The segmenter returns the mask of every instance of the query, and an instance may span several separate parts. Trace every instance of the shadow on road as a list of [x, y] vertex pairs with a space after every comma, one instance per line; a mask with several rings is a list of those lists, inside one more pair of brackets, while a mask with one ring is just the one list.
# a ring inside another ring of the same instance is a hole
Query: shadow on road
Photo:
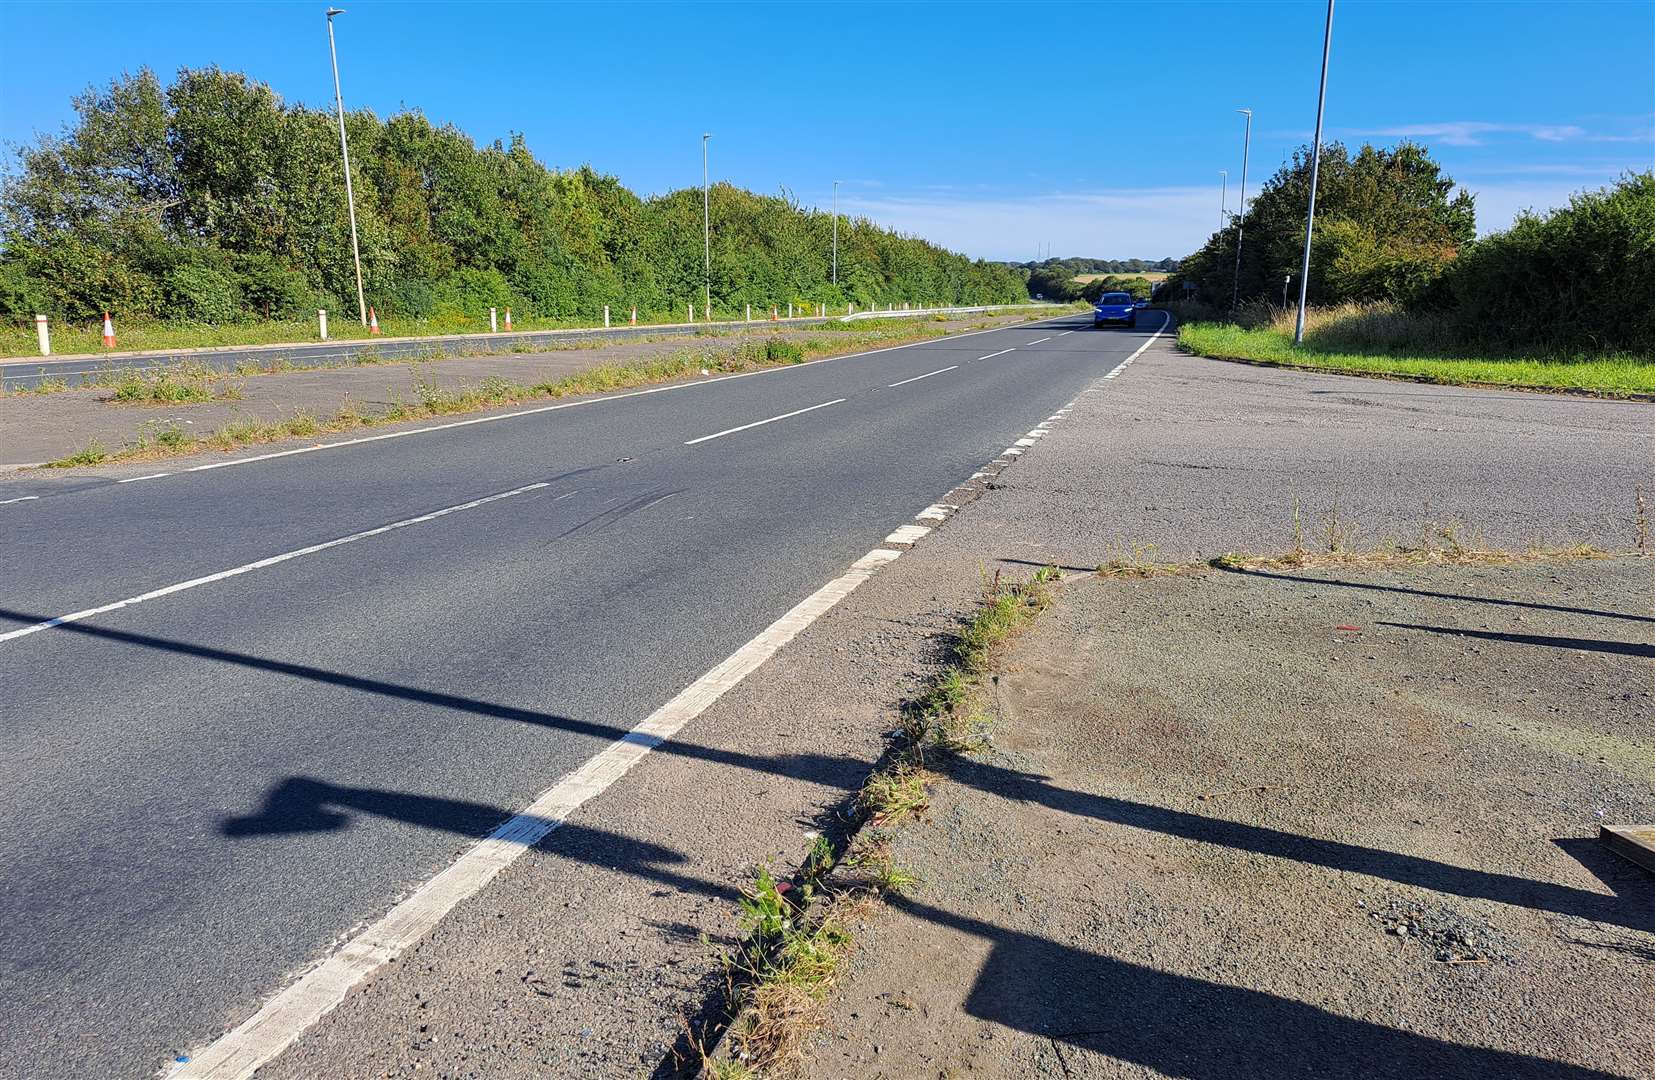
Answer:
[[1596, 639], [1477, 630], [1406, 623], [1380, 622], [1375, 625], [1449, 636], [1459, 636], [1485, 640], [1644, 658], [1655, 658], [1655, 645], [1633, 642], [1624, 642]]
[[1622, 868], [1607, 860], [1588, 867], [1621, 895], [1609, 895], [1538, 880], [1465, 868], [1434, 860], [1253, 825], [1053, 786], [1045, 776], [1014, 771], [971, 759], [960, 759], [947, 771], [950, 778], [996, 796], [1037, 804], [1075, 815], [1186, 839], [1360, 874], [1435, 891], [1582, 918], [1655, 934], [1655, 888], [1631, 866]]
[[1311, 1005], [1266, 993], [1179, 975], [1081, 950], [907, 899], [892, 901], [912, 916], [986, 939], [992, 948], [964, 1004], [969, 1015], [1060, 1043], [1080, 1047], [1185, 1080], [1219, 1080], [1356, 1077], [1375, 1080], [1546, 1078], [1550, 1080], [1610, 1080], [1612, 1074], [1521, 1054], [1459, 1044], [1342, 1016]]

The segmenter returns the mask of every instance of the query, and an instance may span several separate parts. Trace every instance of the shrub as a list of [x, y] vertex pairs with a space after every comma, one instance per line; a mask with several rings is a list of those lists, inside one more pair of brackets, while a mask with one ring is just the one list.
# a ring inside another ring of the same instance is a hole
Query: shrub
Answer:
[[1524, 214], [1508, 230], [1475, 242], [1450, 270], [1447, 283], [1454, 308], [1469, 332], [1485, 340], [1645, 351], [1655, 349], [1655, 171], [1628, 175], [1611, 187], [1574, 196], [1569, 206], [1544, 215]]
[[163, 296], [169, 316], [196, 322], [223, 323], [236, 321], [243, 313], [243, 296], [238, 281], [231, 275], [220, 269], [200, 263], [185, 263], [168, 271], [163, 281]]

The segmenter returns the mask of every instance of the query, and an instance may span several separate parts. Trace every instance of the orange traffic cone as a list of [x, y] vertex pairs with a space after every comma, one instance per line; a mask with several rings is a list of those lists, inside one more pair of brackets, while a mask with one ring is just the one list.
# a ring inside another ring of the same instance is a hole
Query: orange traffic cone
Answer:
[[102, 329], [102, 343], [105, 348], [115, 348], [116, 342], [112, 321], [107, 310], [104, 314]]
[[506, 332], [510, 332], [512, 329], [512, 323], [511, 310], [508, 306], [505, 311], [504, 327]]
[[631, 307], [630, 324], [637, 324], [637, 310], [635, 306]]
[[376, 312], [373, 306], [370, 306], [369, 330], [371, 335], [379, 335], [381, 332], [377, 319]]
[[776, 306], [773, 306], [772, 313], [772, 321], [778, 321], [778, 311]]

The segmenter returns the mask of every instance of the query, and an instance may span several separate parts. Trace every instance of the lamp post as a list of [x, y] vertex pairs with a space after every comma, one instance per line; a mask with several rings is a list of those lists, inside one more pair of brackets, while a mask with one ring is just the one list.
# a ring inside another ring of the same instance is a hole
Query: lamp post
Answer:
[[832, 250], [832, 284], [837, 285], [837, 240], [838, 224], [837, 195], [841, 181], [833, 180], [833, 214], [832, 233], [833, 237]]
[[1294, 344], [1302, 344], [1305, 322], [1305, 309], [1307, 298], [1307, 288], [1320, 153], [1334, 6], [1334, 0], [1328, 0], [1317, 114], [1312, 159], [1312, 166], [1302, 267], [1299, 303], [1295, 323]]
[[1227, 170], [1219, 170], [1221, 178], [1221, 202], [1220, 225], [1220, 233], [1225, 228], [1227, 208]]
[[1245, 115], [1246, 121], [1244, 140], [1244, 157], [1237, 228], [1237, 245], [1232, 294], [1232, 310], [1237, 306], [1239, 295], [1239, 274], [1241, 263], [1244, 225], [1248, 163], [1250, 152], [1250, 129], [1253, 112], [1245, 107], [1235, 110]]
[[704, 310], [707, 320], [711, 322], [710, 297], [710, 201], [708, 175], [708, 142], [713, 135], [705, 132], [702, 137], [704, 184], [704, 295], [705, 305]]
[[343, 9], [329, 7], [326, 11], [326, 16], [336, 94], [336, 102], [344, 172], [353, 256], [359, 304], [359, 318], [363, 326], [367, 326], [367, 315], [361, 269], [356, 220], [354, 210], [354, 199], [337, 60], [333, 23], [334, 16], [345, 13]]

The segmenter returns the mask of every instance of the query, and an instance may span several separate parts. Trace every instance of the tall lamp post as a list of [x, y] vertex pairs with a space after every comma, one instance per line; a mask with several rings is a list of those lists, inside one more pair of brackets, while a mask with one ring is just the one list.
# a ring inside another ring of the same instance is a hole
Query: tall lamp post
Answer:
[[837, 285], [837, 240], [838, 224], [837, 195], [841, 181], [833, 180], [833, 220], [832, 233], [833, 237], [832, 248], [832, 284]]
[[354, 199], [343, 109], [333, 24], [334, 16], [345, 13], [343, 9], [329, 7], [326, 12], [331, 58], [336, 91], [336, 102], [345, 180], [349, 221], [359, 305], [359, 318], [363, 326], [367, 326], [367, 317], [360, 259], [356, 219], [354, 211]]
[[708, 177], [708, 142], [713, 135], [705, 132], [702, 137], [704, 184], [704, 295], [705, 305], [704, 310], [707, 321], [711, 322], [710, 305], [710, 192]]
[[1220, 233], [1224, 230], [1226, 222], [1227, 206], [1227, 170], [1219, 170], [1221, 178], [1221, 202], [1220, 225]]
[[1237, 229], [1237, 246], [1232, 295], [1232, 309], [1237, 306], [1239, 295], [1239, 274], [1241, 263], [1244, 226], [1248, 164], [1250, 152], [1250, 131], [1252, 116], [1252, 110], [1245, 108], [1235, 110], [1245, 115], [1246, 121], [1244, 140], [1244, 156]]
[[1334, 6], [1334, 0], [1328, 0], [1317, 114], [1312, 157], [1312, 166], [1298, 308], [1296, 313], [1294, 339], [1295, 346], [1302, 344], [1304, 332], [1308, 277], [1319, 165]]

